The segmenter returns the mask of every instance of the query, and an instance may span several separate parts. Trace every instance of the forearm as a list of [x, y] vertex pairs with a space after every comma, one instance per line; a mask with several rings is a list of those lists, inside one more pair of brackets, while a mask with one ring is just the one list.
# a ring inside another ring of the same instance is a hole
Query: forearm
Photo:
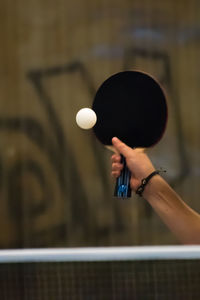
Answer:
[[186, 244], [200, 244], [200, 215], [190, 208], [175, 192], [166, 182], [164, 179], [159, 176], [154, 176], [148, 184], [145, 189], [143, 196], [150, 204], [163, 221], [175, 235], [181, 243]]

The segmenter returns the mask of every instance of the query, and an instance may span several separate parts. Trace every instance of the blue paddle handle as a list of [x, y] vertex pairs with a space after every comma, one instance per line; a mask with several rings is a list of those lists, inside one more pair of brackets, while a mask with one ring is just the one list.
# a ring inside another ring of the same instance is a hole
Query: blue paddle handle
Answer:
[[131, 197], [131, 190], [130, 183], [131, 173], [128, 168], [126, 164], [126, 160], [124, 156], [122, 154], [121, 157], [121, 162], [124, 166], [122, 171], [121, 172], [120, 176], [117, 178], [114, 192], [114, 196], [116, 197], [123, 198], [127, 198]]

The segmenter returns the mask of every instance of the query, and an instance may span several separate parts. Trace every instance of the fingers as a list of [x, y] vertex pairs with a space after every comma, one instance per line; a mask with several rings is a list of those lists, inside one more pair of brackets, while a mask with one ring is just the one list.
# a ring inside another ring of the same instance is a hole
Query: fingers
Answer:
[[113, 145], [117, 150], [120, 153], [124, 155], [124, 157], [126, 157], [132, 154], [132, 151], [133, 149], [129, 147], [118, 139], [119, 138], [114, 137], [112, 140]]
[[121, 160], [121, 156], [117, 154], [113, 154], [111, 158], [111, 161], [114, 163], [120, 163]]
[[[123, 164], [121, 164], [121, 158], [120, 154], [113, 154], [111, 158], [112, 164], [112, 170], [111, 175], [116, 178], [120, 176], [121, 171], [123, 168]], [[124, 154], [126, 150], [126, 149], [123, 148], [130, 148], [127, 146], [118, 139], [117, 138], [113, 138], [112, 141], [113, 145], [119, 153]], [[132, 150], [131, 147], [130, 149]]]
[[118, 171], [112, 171], [111, 173], [112, 177], [117, 178], [120, 176], [120, 172]]
[[111, 175], [116, 178], [120, 176], [121, 171], [123, 168], [123, 164], [120, 163], [120, 156], [116, 155], [113, 155], [111, 159], [112, 161], [112, 170]]
[[123, 165], [119, 163], [113, 163], [112, 166], [112, 171], [119, 171], [119, 172], [123, 169]]

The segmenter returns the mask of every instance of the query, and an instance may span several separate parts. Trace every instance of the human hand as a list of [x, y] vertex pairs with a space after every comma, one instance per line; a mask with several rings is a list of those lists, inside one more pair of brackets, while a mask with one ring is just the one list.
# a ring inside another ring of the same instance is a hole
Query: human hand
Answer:
[[135, 192], [137, 189], [139, 185], [140, 187], [141, 181], [142, 179], [147, 177], [150, 173], [151, 173], [156, 170], [155, 169], [151, 161], [147, 155], [144, 151], [144, 149], [133, 149], [129, 147], [118, 139], [119, 138], [114, 137], [112, 140], [113, 145], [116, 150], [119, 154], [116, 154], [112, 155], [111, 159], [112, 163], [112, 173], [111, 171], [112, 176], [116, 178], [119, 177], [120, 173], [124, 166], [120, 163], [121, 159], [120, 154], [121, 154], [125, 157], [126, 161], [126, 163], [131, 173], [131, 178], [130, 183], [131, 187]]

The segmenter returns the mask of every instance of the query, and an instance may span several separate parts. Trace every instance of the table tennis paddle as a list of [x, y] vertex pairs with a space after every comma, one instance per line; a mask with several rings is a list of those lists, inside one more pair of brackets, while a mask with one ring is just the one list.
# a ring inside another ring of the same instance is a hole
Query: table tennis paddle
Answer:
[[[97, 122], [93, 128], [95, 134], [99, 141], [110, 148], [112, 145], [112, 138], [116, 136], [117, 137], [129, 146], [133, 148], [145, 148], [150, 147], [157, 143], [162, 137], [166, 127], [167, 117], [167, 107], [165, 95], [159, 83], [149, 75], [145, 73], [137, 71], [124, 71], [113, 75], [104, 81], [97, 91], [93, 103], [92, 108], [95, 112], [97, 116]], [[125, 158], [122, 155], [122, 162], [124, 166], [120, 176], [117, 180], [114, 195], [118, 197], [126, 198], [131, 196], [130, 179], [130, 172], [126, 166]]]

